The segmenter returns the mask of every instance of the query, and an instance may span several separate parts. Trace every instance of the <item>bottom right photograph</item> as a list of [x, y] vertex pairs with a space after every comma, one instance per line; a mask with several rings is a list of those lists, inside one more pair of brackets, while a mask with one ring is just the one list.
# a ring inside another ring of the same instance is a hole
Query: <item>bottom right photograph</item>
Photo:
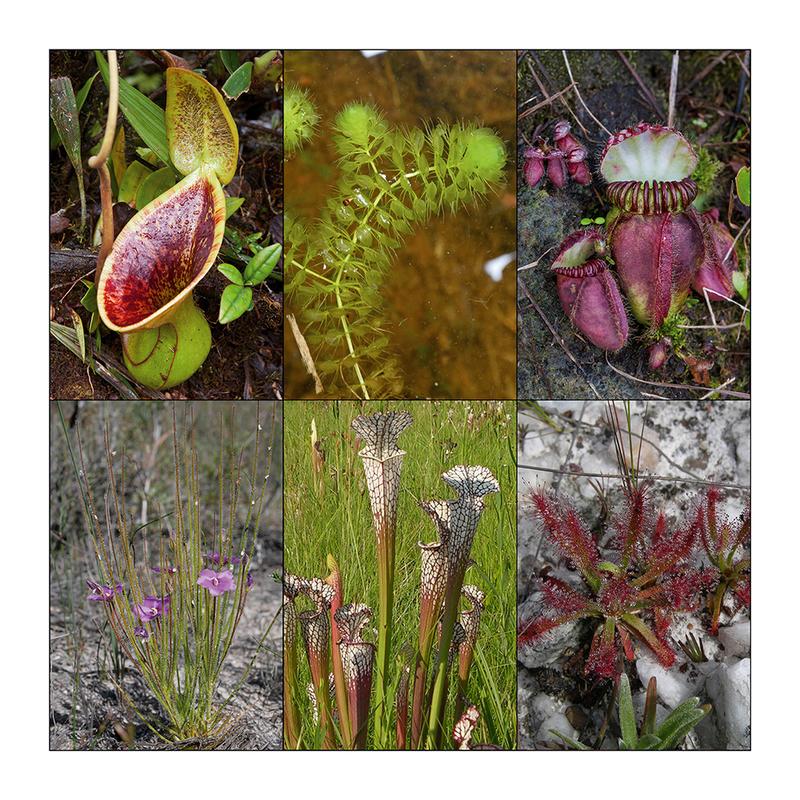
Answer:
[[518, 582], [517, 587], [518, 745], [519, 749], [636, 750], [750, 750], [750, 577], [750, 409], [748, 401], [605, 402], [597, 401], [520, 401], [518, 405]]

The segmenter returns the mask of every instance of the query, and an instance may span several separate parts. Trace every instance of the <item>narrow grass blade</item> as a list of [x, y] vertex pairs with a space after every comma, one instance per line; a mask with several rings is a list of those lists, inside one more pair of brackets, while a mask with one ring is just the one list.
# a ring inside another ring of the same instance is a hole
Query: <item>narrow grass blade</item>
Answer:
[[[158, 157], [166, 166], [171, 166], [167, 141], [164, 110], [125, 80], [121, 79], [119, 83], [119, 105], [127, 120], [145, 143]], [[107, 61], [100, 51], [95, 51], [96, 59], [99, 69], [104, 81], [108, 85], [109, 74]]]
[[64, 77], [50, 79], [50, 116], [75, 172], [77, 178], [81, 209], [81, 236], [85, 228], [86, 220], [86, 206], [83, 169], [81, 157], [81, 139], [78, 107], [72, 84], [69, 78]]

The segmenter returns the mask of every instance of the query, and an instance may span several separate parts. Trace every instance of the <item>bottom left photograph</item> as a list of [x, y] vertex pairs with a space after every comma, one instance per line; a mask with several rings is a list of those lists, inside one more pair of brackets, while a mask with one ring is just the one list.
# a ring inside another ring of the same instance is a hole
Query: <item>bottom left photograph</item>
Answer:
[[188, 749], [259, 750], [282, 748], [281, 588], [275, 577], [282, 569], [282, 416], [280, 404], [247, 402], [72, 402], [50, 403], [50, 750]]

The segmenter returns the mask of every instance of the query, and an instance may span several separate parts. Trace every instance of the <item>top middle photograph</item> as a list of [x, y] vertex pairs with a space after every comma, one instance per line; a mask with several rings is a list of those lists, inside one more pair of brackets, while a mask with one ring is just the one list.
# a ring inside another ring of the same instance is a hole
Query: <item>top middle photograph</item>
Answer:
[[289, 398], [405, 398], [506, 399], [515, 397], [516, 367], [515, 271], [516, 267], [515, 55], [513, 51], [290, 51], [285, 54], [284, 134], [285, 166], [285, 396]]

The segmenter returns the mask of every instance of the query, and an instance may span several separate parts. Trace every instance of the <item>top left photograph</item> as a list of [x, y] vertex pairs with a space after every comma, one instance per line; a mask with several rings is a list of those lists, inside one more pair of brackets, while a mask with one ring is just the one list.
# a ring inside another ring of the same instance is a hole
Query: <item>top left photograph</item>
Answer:
[[50, 399], [283, 399], [283, 55], [281, 51], [184, 50], [50, 51], [49, 126]]

